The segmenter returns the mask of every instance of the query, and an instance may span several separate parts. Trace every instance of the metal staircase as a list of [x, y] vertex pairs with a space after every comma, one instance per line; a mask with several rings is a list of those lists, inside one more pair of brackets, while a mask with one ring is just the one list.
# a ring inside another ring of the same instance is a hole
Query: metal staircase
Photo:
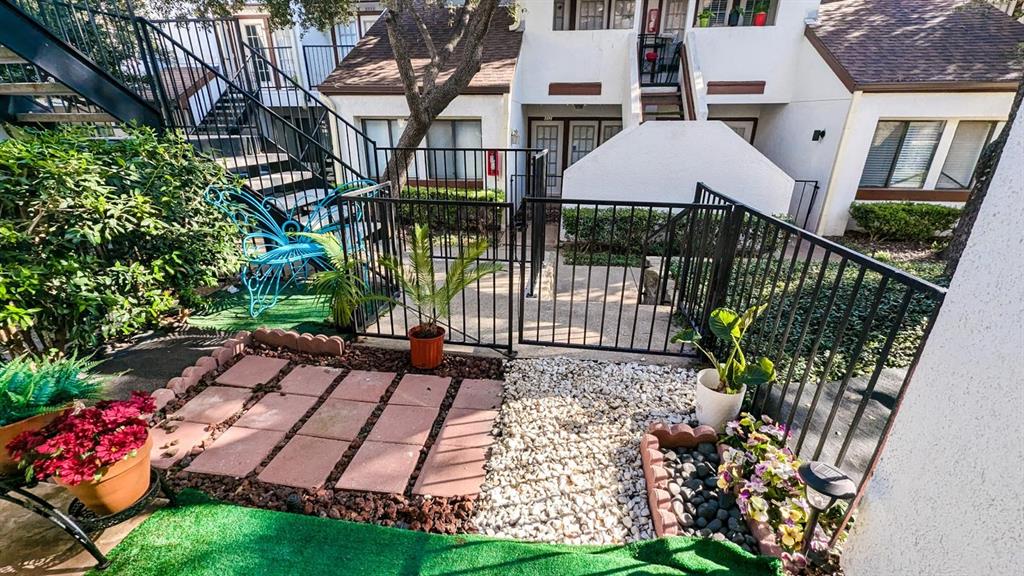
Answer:
[[683, 44], [669, 37], [650, 34], [643, 34], [638, 37], [638, 51], [639, 77], [641, 92], [642, 120], [691, 120], [686, 103], [686, 96], [683, 92], [684, 83], [687, 78], [685, 71], [681, 74], [683, 48]]
[[[0, 0], [1, 44], [11, 49], [0, 52], [0, 119], [18, 124], [47, 125], [70, 123], [116, 126], [123, 121], [180, 131], [200, 151], [209, 155], [243, 179], [254, 194], [271, 198], [280, 209], [289, 210], [314, 203], [338, 183], [361, 178], [372, 172], [365, 163], [376, 158], [376, 144], [267, 59], [262, 49], [245, 44], [237, 20], [148, 20], [134, 15], [99, 10], [87, 4], [57, 0]], [[6, 25], [9, 17], [20, 24], [17, 31]], [[270, 86], [265, 79], [272, 73], [274, 81]]]

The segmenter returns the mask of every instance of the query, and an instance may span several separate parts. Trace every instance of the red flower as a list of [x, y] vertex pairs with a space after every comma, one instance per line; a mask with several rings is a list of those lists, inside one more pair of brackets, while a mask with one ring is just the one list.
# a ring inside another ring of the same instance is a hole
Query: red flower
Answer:
[[39, 480], [58, 475], [63, 482], [72, 485], [93, 480], [102, 468], [122, 460], [144, 444], [148, 435], [148, 425], [140, 415], [154, 411], [153, 399], [145, 393], [133, 392], [131, 398], [125, 401], [103, 401], [90, 408], [66, 411], [41, 430], [24, 432], [13, 439], [8, 445], [12, 458], [26, 468], [27, 472]]

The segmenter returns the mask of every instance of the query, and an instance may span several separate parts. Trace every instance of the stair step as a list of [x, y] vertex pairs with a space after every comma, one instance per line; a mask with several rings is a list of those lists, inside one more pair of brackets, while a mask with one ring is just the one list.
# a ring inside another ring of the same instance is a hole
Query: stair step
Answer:
[[53, 123], [103, 123], [118, 122], [118, 120], [109, 114], [105, 113], [86, 113], [64, 112], [45, 112], [43, 113], [24, 113], [16, 114], [15, 117], [18, 122]]
[[21, 57], [6, 47], [0, 47], [0, 65], [15, 64], [25, 64], [29, 62]]
[[216, 159], [220, 163], [230, 171], [244, 171], [250, 168], [259, 167], [264, 167], [289, 161], [288, 155], [284, 153], [258, 153], [254, 154], [227, 156], [223, 156]]
[[23, 82], [19, 83], [4, 83], [0, 84], [0, 96], [40, 96], [44, 95], [61, 96], [69, 96], [76, 95], [76, 92], [62, 84], [53, 82]]
[[312, 180], [314, 176], [311, 172], [305, 171], [291, 170], [293, 171], [286, 171], [248, 178], [248, 182], [253, 189], [259, 192], [271, 190], [278, 187], [304, 182], [308, 180]]

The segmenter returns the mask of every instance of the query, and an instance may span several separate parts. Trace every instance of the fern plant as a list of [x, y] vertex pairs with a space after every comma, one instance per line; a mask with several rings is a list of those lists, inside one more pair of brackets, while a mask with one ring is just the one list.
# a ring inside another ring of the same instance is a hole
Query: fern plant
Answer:
[[38, 415], [58, 411], [74, 400], [94, 400], [100, 397], [105, 384], [103, 379], [87, 374], [100, 363], [75, 357], [37, 359], [21, 355], [0, 366], [0, 427]]
[[439, 319], [449, 316], [451, 301], [471, 284], [488, 275], [504, 270], [504, 266], [491, 262], [476, 262], [488, 250], [488, 243], [485, 237], [470, 243], [460, 255], [452, 261], [442, 282], [438, 283], [431, 254], [430, 233], [428, 226], [416, 224], [411, 241], [410, 266], [408, 272], [401, 260], [393, 257], [381, 258], [382, 265], [396, 276], [403, 290], [408, 296], [420, 321], [417, 336], [423, 338], [435, 337], [441, 333], [438, 323]]
[[329, 309], [329, 320], [332, 325], [342, 331], [351, 331], [353, 324], [353, 316], [360, 305], [375, 300], [391, 300], [382, 296], [367, 294], [367, 284], [359, 274], [360, 262], [353, 258], [347, 257], [339, 241], [333, 234], [297, 233], [297, 235], [309, 238], [319, 244], [324, 250], [331, 268], [315, 273], [307, 289], [317, 294], [321, 305]]

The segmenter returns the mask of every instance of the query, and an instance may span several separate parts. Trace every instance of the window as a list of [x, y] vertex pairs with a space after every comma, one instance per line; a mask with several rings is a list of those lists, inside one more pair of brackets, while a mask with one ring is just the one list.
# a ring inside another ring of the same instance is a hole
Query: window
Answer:
[[566, 30], [566, 0], [555, 0], [553, 8], [553, 30]]
[[[244, 28], [246, 39], [246, 43], [256, 52], [260, 53], [265, 57], [269, 56], [265, 47], [264, 34], [262, 25], [252, 24], [246, 24]], [[269, 83], [271, 80], [270, 71], [265, 61], [258, 59], [255, 62], [257, 75], [261, 83]]]
[[905, 188], [922, 188], [926, 178], [945, 124], [943, 121], [926, 121], [914, 122], [892, 121], [880, 121], [877, 126], [860, 181], [860, 187]]
[[991, 140], [995, 126], [995, 122], [961, 121], [957, 127], [949, 150], [944, 162], [936, 187], [943, 189], [966, 189], [971, 187], [974, 170], [983, 149]]
[[578, 15], [578, 22], [577, 29], [582, 30], [597, 30], [605, 28], [604, 22], [605, 0], [579, 0], [577, 5]]
[[359, 28], [357, 22], [353, 21], [345, 24], [337, 24], [335, 27], [335, 35], [336, 43], [340, 45], [354, 45], [358, 42], [359, 36]]
[[[421, 146], [432, 150], [420, 152], [410, 161], [409, 172], [410, 177], [417, 177], [425, 166], [427, 178], [441, 179], [452, 178], [479, 179], [484, 172], [484, 156], [482, 148], [481, 122], [477, 120], [435, 120], [430, 126], [425, 142]], [[386, 149], [397, 146], [405, 126], [404, 122], [397, 119], [363, 119], [362, 124], [364, 133], [377, 144], [376, 161], [370, 161], [368, 171], [371, 177], [377, 177], [386, 165], [390, 154]], [[371, 152], [367, 143], [366, 155], [370, 156]]]
[[612, 28], [617, 29], [632, 29], [634, 24], [634, 20], [636, 0], [612, 0], [613, 4], [612, 19]]
[[622, 130], [622, 124], [619, 122], [602, 122], [601, 143], [602, 144], [611, 138]]
[[686, 0], [667, 0], [667, 4], [664, 7], [662, 31], [666, 34], [676, 35], [677, 39], [681, 38], [685, 25], [685, 21], [687, 4]]

